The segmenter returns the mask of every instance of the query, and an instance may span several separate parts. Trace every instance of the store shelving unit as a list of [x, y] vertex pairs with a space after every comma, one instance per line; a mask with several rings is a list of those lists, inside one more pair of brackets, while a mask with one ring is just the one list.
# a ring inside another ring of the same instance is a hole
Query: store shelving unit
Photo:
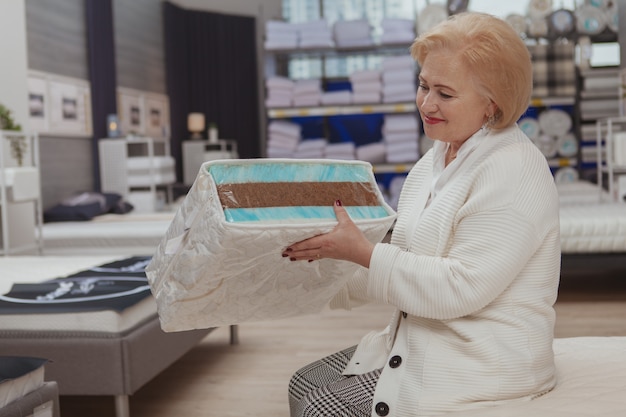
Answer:
[[[601, 189], [607, 189], [611, 198], [615, 201], [620, 201], [626, 195], [622, 196], [616, 183], [619, 176], [626, 175], [626, 165], [616, 163], [615, 158], [615, 147], [614, 134], [618, 132], [622, 132], [626, 131], [626, 116], [620, 117], [597, 119], [596, 126], [596, 138], [597, 174], [597, 183]], [[625, 195], [626, 190], [622, 190]]]
[[43, 217], [41, 197], [39, 157], [39, 139], [37, 135], [13, 131], [0, 131], [0, 202], [1, 232], [0, 255], [8, 255], [27, 251], [41, 254], [43, 250], [42, 229]]

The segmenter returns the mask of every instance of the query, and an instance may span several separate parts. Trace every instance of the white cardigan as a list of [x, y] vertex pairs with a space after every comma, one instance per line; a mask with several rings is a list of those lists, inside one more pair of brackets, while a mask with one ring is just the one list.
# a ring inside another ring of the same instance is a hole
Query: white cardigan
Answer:
[[[451, 411], [481, 407], [514, 401], [524, 401], [551, 390], [556, 382], [552, 347], [555, 316], [553, 305], [556, 299], [560, 272], [559, 208], [557, 191], [545, 157], [518, 127], [514, 126], [499, 132], [490, 132], [462, 163], [434, 200], [424, 209], [432, 176], [433, 150], [424, 155], [408, 175], [398, 205], [398, 216], [390, 244], [377, 243], [373, 252], [369, 269], [361, 268], [331, 303], [332, 308], [349, 308], [372, 301], [390, 304], [398, 308], [385, 331], [367, 334], [343, 374], [360, 374], [382, 367], [382, 373], [375, 392], [372, 416], [377, 416], [376, 405], [386, 405], [390, 416], [435, 416]], [[410, 218], [421, 216], [416, 224]]]

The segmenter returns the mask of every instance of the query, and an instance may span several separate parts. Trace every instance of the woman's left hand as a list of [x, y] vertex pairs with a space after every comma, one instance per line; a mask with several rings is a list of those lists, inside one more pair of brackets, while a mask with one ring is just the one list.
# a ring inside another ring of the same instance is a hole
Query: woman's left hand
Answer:
[[370, 259], [375, 245], [370, 242], [356, 225], [350, 218], [348, 213], [338, 199], [333, 207], [338, 223], [332, 231], [328, 233], [320, 235], [292, 244], [283, 251], [282, 256], [287, 257], [292, 261], [297, 261], [302, 260], [313, 261], [325, 258], [337, 259], [350, 261], [356, 263], [365, 267], [369, 267]]

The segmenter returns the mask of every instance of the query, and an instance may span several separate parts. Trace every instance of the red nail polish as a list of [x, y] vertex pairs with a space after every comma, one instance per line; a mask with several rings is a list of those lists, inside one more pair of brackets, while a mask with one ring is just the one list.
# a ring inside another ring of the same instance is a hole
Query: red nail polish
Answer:
[[284, 254], [283, 252], [282, 257], [288, 257], [289, 255], [285, 253]]
[[291, 259], [290, 257], [290, 261], [296, 261], [296, 258], [292, 257]]
[[335, 202], [335, 205], [338, 206], [342, 206], [342, 204], [341, 200], [337, 199]]

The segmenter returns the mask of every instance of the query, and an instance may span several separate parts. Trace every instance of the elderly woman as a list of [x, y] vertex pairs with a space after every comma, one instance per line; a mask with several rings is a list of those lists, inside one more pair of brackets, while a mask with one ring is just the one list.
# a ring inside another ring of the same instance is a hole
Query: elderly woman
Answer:
[[290, 245], [282, 254], [293, 261], [314, 260], [325, 257], [352, 261], [362, 266], [331, 303], [331, 307], [348, 309], [367, 302], [387, 303], [397, 307], [386, 330], [367, 334], [356, 347], [337, 353], [299, 370], [292, 378], [289, 388], [291, 416], [433, 416], [455, 411], [530, 400], [551, 390], [556, 383], [552, 343], [560, 265], [560, 251], [558, 195], [545, 157], [515, 124], [529, 104], [532, 86], [532, 65], [526, 45], [505, 21], [484, 13], [458, 14], [416, 39], [410, 50], [420, 67], [419, 84], [416, 101], [426, 136], [434, 140], [433, 148], [418, 161], [407, 177], [398, 205], [398, 219], [389, 243], [370, 244], [350, 219], [338, 200], [334, 206], [338, 224], [332, 232]]

